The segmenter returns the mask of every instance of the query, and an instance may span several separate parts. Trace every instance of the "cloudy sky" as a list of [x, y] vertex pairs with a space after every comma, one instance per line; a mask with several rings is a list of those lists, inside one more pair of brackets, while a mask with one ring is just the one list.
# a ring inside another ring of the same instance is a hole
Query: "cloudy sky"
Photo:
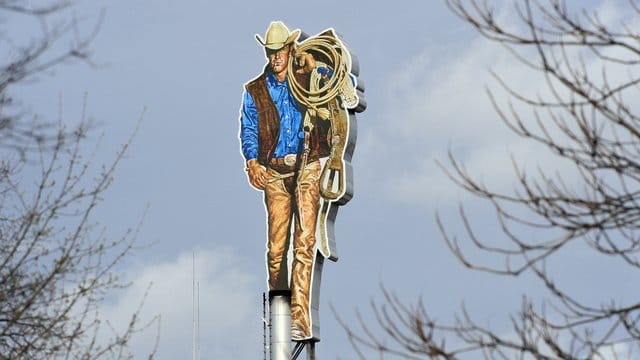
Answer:
[[[191, 357], [192, 252], [198, 252], [197, 277], [200, 283], [201, 354], [203, 359], [256, 359], [262, 356], [262, 293], [265, 289], [265, 221], [261, 195], [247, 184], [238, 142], [238, 113], [244, 83], [260, 72], [266, 60], [254, 34], [263, 35], [270, 21], [280, 20], [311, 35], [333, 26], [360, 59], [361, 79], [365, 81], [368, 110], [358, 116], [358, 139], [354, 161], [355, 199], [341, 209], [335, 226], [340, 262], [325, 264], [321, 298], [322, 341], [318, 346], [318, 359], [353, 359], [354, 353], [330, 308], [334, 307], [342, 319], [356, 326], [356, 309], [370, 319], [369, 301], [382, 299], [382, 285], [410, 303], [420, 296], [436, 318], [448, 320], [463, 302], [482, 322], [508, 332], [506, 311], [518, 310], [522, 292], [540, 289], [530, 278], [505, 279], [466, 270], [451, 255], [437, 229], [433, 215], [439, 210], [449, 231], [462, 235], [457, 205], [463, 203], [481, 233], [489, 238], [499, 233], [491, 213], [481, 203], [458, 190], [437, 166], [435, 160], [445, 161], [450, 148], [486, 184], [500, 188], [513, 188], [511, 154], [527, 165], [558, 166], [545, 153], [509, 133], [494, 112], [484, 90], [487, 86], [503, 96], [488, 72], [491, 68], [503, 74], [515, 87], [529, 93], [544, 92], [541, 80], [517, 63], [505, 50], [483, 39], [450, 12], [442, 1], [262, 1], [217, 2], [201, 0], [168, 1], [115, 0], [107, 1], [81, 1], [67, 13], [82, 19], [80, 30], [87, 30], [106, 12], [92, 49], [94, 68], [81, 63], [68, 64], [15, 90], [34, 112], [53, 119], [60, 109], [69, 123], [79, 120], [86, 92], [89, 113], [100, 125], [91, 139], [104, 135], [97, 160], [107, 162], [135, 128], [143, 109], [147, 109], [138, 132], [96, 217], [115, 236], [145, 217], [138, 239], [153, 246], [136, 252], [120, 270], [133, 286], [113, 295], [102, 310], [105, 316], [124, 326], [151, 283], [143, 314], [148, 319], [161, 314], [159, 359], [185, 359]], [[589, 296], [596, 292], [571, 264], [590, 260], [587, 251], [579, 250], [565, 262], [566, 279]], [[607, 20], [615, 21], [625, 14], [616, 1], [580, 3], [600, 7]], [[155, 335], [153, 330], [134, 339], [135, 353], [142, 354], [151, 348]], [[512, 7], [498, 0], [495, 5], [504, 21], [512, 21]], [[607, 290], [616, 295], [625, 296], [631, 277]], [[602, 274], [597, 264], [588, 270]]]

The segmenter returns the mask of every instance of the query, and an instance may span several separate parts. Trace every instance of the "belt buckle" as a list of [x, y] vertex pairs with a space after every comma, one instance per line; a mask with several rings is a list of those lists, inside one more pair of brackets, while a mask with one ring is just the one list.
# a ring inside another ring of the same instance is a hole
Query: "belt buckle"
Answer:
[[296, 154], [288, 154], [284, 156], [284, 164], [288, 166], [292, 166], [296, 164], [297, 156]]

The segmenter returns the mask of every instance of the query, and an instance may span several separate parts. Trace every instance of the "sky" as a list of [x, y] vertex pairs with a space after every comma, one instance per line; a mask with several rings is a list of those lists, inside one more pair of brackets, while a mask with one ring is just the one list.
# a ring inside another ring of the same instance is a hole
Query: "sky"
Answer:
[[[411, 304], [420, 297], [437, 319], [450, 320], [463, 303], [483, 322], [507, 333], [508, 312], [518, 311], [522, 292], [542, 297], [542, 287], [529, 277], [501, 278], [465, 269], [449, 251], [436, 225], [435, 214], [438, 210], [448, 231], [463, 237], [457, 206], [464, 205], [479, 233], [491, 239], [501, 234], [488, 206], [455, 187], [435, 161], [445, 162], [449, 149], [465, 163], [470, 172], [492, 187], [509, 189], [514, 187], [511, 155], [527, 166], [538, 166], [563, 173], [570, 182], [574, 175], [538, 147], [512, 135], [496, 115], [484, 90], [492, 88], [500, 102], [507, 100], [488, 70], [497, 70], [517, 88], [532, 94], [545, 90], [541, 79], [514, 61], [507, 51], [479, 36], [438, 1], [363, 2], [327, 0], [322, 3], [278, 0], [223, 2], [204, 1], [78, 0], [64, 15], [80, 18], [79, 32], [88, 32], [105, 13], [91, 48], [94, 67], [80, 62], [65, 64], [14, 90], [33, 113], [53, 120], [60, 111], [70, 123], [78, 121], [86, 93], [88, 114], [98, 125], [88, 140], [102, 138], [96, 161], [107, 163], [139, 124], [138, 131], [95, 218], [115, 237], [144, 219], [138, 240], [150, 246], [136, 251], [118, 270], [133, 285], [110, 296], [105, 303], [101, 315], [124, 327], [148, 290], [142, 313], [145, 320], [161, 314], [161, 324], [133, 338], [133, 349], [139, 357], [150, 350], [159, 331], [158, 359], [186, 359], [192, 355], [192, 253], [197, 252], [196, 274], [200, 285], [200, 348], [202, 359], [256, 359], [262, 356], [262, 294], [265, 289], [265, 219], [261, 193], [248, 186], [238, 140], [238, 117], [244, 83], [260, 73], [266, 61], [254, 34], [263, 35], [270, 21], [279, 20], [312, 36], [332, 26], [358, 57], [368, 108], [358, 116], [358, 139], [353, 159], [355, 198], [340, 210], [336, 223], [336, 238], [340, 260], [325, 263], [321, 295], [321, 341], [317, 347], [318, 359], [352, 359], [356, 356], [331, 308], [347, 323], [357, 328], [356, 311], [373, 322], [370, 301], [382, 301], [382, 287]], [[582, 268], [593, 259], [585, 248], [563, 256], [562, 278], [588, 298], [601, 290], [621, 298], [629, 297], [634, 277], [625, 275], [597, 290], [584, 280], [584, 273], [603, 280], [610, 270], [598, 263]], [[611, 22], [624, 15], [618, 1], [591, 1]], [[499, 16], [511, 23], [509, 2], [496, 1]]]

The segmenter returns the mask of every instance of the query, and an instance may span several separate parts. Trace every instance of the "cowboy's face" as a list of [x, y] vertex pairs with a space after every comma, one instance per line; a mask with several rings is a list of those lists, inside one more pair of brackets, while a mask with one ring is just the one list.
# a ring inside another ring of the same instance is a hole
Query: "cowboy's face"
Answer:
[[267, 49], [267, 56], [269, 60], [269, 63], [273, 72], [277, 74], [280, 74], [286, 71], [288, 67], [290, 48], [289, 44], [278, 50], [273, 50]]

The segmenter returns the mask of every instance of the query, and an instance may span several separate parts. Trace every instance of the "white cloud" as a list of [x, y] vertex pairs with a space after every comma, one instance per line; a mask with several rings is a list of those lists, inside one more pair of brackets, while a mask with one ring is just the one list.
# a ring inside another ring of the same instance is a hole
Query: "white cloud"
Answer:
[[[200, 305], [200, 351], [202, 359], [256, 359], [261, 352], [260, 340], [261, 336], [261, 296], [257, 291], [257, 279], [244, 269], [242, 259], [228, 249], [200, 250], [197, 255], [196, 268], [196, 277], [199, 283]], [[140, 315], [143, 322], [151, 320], [155, 315], [160, 315], [159, 344], [155, 359], [189, 359], [192, 355], [193, 312], [192, 299], [192, 270], [193, 265], [191, 252], [185, 252], [165, 262], [150, 264], [129, 273], [127, 277], [133, 283], [116, 299], [101, 308], [103, 318], [108, 319], [117, 329], [126, 327], [132, 313], [136, 311], [148, 288], [148, 295]], [[141, 334], [135, 336], [131, 345], [137, 358], [142, 358], [153, 348], [157, 331], [154, 325]]]
[[[358, 152], [364, 167], [377, 170], [363, 173], [386, 194], [401, 201], [432, 204], [433, 202], [456, 203], [465, 196], [435, 164], [436, 159], [447, 164], [447, 151], [451, 148], [456, 158], [462, 161], [473, 177], [479, 178], [492, 189], [513, 189], [516, 185], [512, 157], [531, 174], [537, 173], [539, 167], [549, 174], [560, 173], [568, 184], [577, 179], [577, 172], [543, 146], [514, 135], [500, 119], [485, 92], [486, 87], [490, 88], [502, 109], [508, 111], [509, 97], [492, 76], [488, 69], [493, 69], [512, 88], [523, 95], [549, 97], [551, 93], [543, 75], [524, 65], [498, 44], [478, 36], [468, 44], [437, 45], [431, 46], [418, 55], [406, 60], [388, 81], [387, 99], [381, 121], [372, 127], [364, 129]], [[596, 80], [602, 81], [602, 63], [591, 53], [581, 53], [588, 73]], [[605, 2], [598, 8], [609, 25], [619, 22], [625, 14], [618, 12], [611, 2]], [[608, 66], [607, 78], [613, 83], [628, 78], [628, 66]], [[525, 123], [534, 124], [532, 109], [514, 101], [515, 109]], [[550, 133], [561, 139], [560, 131], [552, 125], [546, 113], [540, 115]], [[569, 53], [570, 59], [577, 61], [579, 53]], [[502, 18], [513, 9], [509, 8], [497, 16]], [[516, 26], [504, 19], [510, 27]]]
[[[436, 57], [434, 49], [429, 49], [406, 64], [390, 82], [384, 123], [363, 136], [364, 144], [357, 149], [365, 154], [364, 162], [381, 162], [394, 168], [391, 172], [387, 166], [381, 171], [371, 175], [384, 177], [383, 188], [387, 194], [403, 201], [418, 202], [438, 200], [447, 202], [460, 200], [460, 191], [436, 165], [435, 160], [447, 164], [447, 151], [451, 148], [456, 156], [461, 157], [470, 171], [479, 170], [486, 183], [493, 185], [509, 185], [512, 171], [509, 150], [528, 153], [532, 145], [522, 144], [522, 140], [513, 136], [498, 118], [484, 91], [485, 84], [492, 82], [488, 69], [491, 64], [520, 83], [532, 83], [531, 75], [524, 71], [519, 72], [504, 52], [496, 51], [496, 45], [479, 38], [464, 50], [458, 49], [458, 53], [443, 52], [451, 58]], [[366, 154], [374, 154], [375, 158]]]

